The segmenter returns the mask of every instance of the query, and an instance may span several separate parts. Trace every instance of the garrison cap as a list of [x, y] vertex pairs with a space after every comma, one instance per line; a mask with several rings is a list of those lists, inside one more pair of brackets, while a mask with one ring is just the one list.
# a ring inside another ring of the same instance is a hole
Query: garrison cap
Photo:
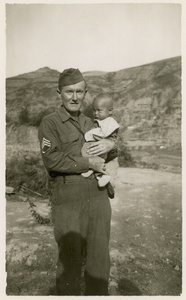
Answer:
[[66, 86], [78, 83], [79, 82], [84, 81], [84, 80], [82, 73], [78, 70], [80, 69], [68, 68], [70, 69], [66, 69], [61, 73], [60, 74], [58, 84], [58, 88], [61, 92], [61, 88], [64, 86]]

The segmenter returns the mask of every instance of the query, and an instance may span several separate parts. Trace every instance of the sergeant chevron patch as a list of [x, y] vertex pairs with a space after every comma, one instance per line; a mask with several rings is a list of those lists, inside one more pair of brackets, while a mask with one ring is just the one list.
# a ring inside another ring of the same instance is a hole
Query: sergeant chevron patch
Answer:
[[42, 140], [42, 146], [41, 144], [42, 148], [42, 153], [46, 153], [51, 147], [51, 141], [46, 139], [44, 136]]

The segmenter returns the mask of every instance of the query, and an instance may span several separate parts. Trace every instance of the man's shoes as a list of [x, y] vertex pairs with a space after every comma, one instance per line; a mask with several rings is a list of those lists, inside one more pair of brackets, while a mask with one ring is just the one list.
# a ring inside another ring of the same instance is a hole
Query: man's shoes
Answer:
[[110, 182], [109, 182], [106, 187], [107, 187], [108, 195], [110, 199], [113, 199], [115, 195], [115, 192], [113, 187]]

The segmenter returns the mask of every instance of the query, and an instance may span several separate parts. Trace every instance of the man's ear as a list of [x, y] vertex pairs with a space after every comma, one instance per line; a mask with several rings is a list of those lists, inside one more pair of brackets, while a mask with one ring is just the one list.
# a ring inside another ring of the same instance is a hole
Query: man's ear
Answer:
[[109, 115], [112, 115], [113, 111], [113, 107], [112, 106], [109, 110]]
[[57, 89], [57, 95], [58, 99], [61, 99], [61, 93], [59, 89]]

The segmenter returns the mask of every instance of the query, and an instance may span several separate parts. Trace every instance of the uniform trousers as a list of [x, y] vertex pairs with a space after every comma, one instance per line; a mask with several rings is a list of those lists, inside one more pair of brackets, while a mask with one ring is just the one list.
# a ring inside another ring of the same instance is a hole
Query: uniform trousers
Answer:
[[85, 291], [85, 295], [108, 295], [108, 283], [110, 267], [109, 246], [110, 232], [111, 210], [110, 201], [105, 187], [101, 188], [98, 186], [97, 181], [93, 176], [85, 178], [80, 175], [71, 175], [67, 176], [59, 176], [55, 178], [54, 188], [52, 200], [52, 218], [54, 225], [54, 233], [55, 239], [58, 245], [58, 257], [56, 279], [56, 283], [57, 295], [81, 295], [81, 287], [82, 255], [84, 252], [86, 261], [84, 275]]

